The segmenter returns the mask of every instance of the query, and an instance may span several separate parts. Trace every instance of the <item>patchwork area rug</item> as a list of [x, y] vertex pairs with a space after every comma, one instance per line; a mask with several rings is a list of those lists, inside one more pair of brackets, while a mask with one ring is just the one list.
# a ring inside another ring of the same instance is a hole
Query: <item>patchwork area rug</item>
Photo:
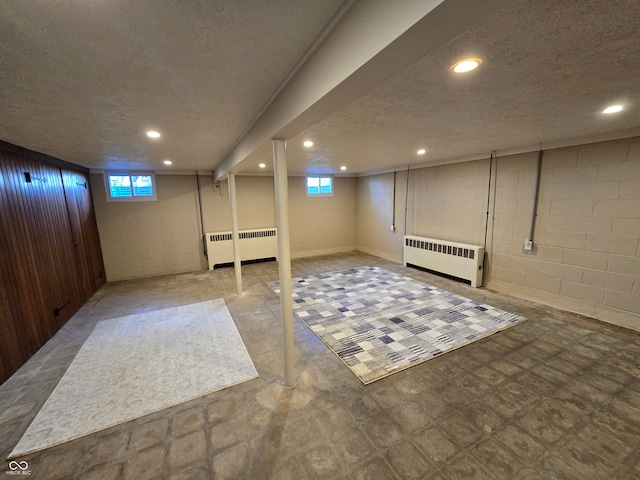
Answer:
[[[367, 384], [492, 334], [525, 320], [519, 316], [377, 267], [366, 266], [352, 269], [293, 278], [293, 311], [340, 359], [363, 383]], [[267, 283], [279, 295], [279, 281]]]
[[257, 377], [257, 372], [222, 298], [99, 322], [46, 402], [9, 457], [14, 458], [83, 436]]

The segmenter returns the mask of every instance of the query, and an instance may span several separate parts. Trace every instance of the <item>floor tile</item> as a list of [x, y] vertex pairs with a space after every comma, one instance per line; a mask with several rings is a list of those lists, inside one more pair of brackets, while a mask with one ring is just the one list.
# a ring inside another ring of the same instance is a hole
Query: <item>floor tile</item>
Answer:
[[386, 462], [380, 457], [375, 457], [370, 460], [358, 466], [348, 475], [344, 477], [345, 479], [364, 480], [386, 480], [401, 479]]
[[468, 456], [463, 455], [455, 458], [455, 460], [444, 466], [441, 471], [449, 480], [494, 480], [496, 477], [486, 471], [479, 462]]
[[280, 301], [265, 284], [279, 277], [276, 262], [243, 266], [244, 295], [236, 297], [232, 268], [111, 283], [104, 286], [49, 343], [0, 388], [0, 451], [9, 454], [99, 320], [223, 297], [261, 377], [26, 457], [35, 479], [209, 479], [230, 480], [250, 478], [285, 480], [289, 478], [454, 480], [463, 478], [536, 480], [549, 478], [591, 480], [640, 478], [640, 334], [522, 300], [463, 285], [369, 255], [350, 253], [293, 260], [292, 269], [296, 276], [368, 265], [377, 266], [527, 317], [526, 322], [366, 386], [361, 383], [301, 321], [295, 320], [297, 388], [284, 389]]
[[493, 437], [508, 449], [524, 464], [528, 464], [533, 461], [544, 452], [544, 446], [537, 441], [531, 436], [519, 428], [514, 425], [506, 425], [503, 429], [496, 433]]
[[483, 431], [476, 427], [465, 418], [459, 411], [444, 418], [437, 423], [438, 427], [450, 438], [456, 443], [463, 448], [469, 447], [479, 441], [484, 436]]
[[440, 467], [448, 462], [450, 459], [463, 450], [463, 449], [451, 440], [437, 427], [431, 427], [415, 435], [413, 440], [425, 455], [426, 460], [435, 466]]
[[422, 479], [428, 473], [430, 466], [412, 442], [405, 440], [388, 449], [385, 456], [388, 462], [404, 480], [415, 480]]
[[509, 451], [503, 447], [495, 440], [490, 439], [481, 443], [470, 450], [469, 455], [481, 464], [488, 473], [498, 479], [510, 480], [518, 478], [516, 474], [522, 467], [518, 459]]

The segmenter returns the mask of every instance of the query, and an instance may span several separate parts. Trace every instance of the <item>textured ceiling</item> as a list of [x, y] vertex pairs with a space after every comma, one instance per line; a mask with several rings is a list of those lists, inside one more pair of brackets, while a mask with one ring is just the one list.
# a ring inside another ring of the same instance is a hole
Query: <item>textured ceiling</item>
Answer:
[[[340, 173], [340, 165], [348, 166], [347, 174], [356, 174], [448, 162], [470, 158], [488, 158], [492, 150], [507, 151], [577, 139], [601, 138], [603, 133], [625, 133], [640, 126], [640, 2], [633, 0], [610, 2], [588, 1], [529, 0], [513, 2], [510, 7], [414, 64], [404, 69], [382, 84], [331, 114], [323, 120], [287, 142], [290, 173]], [[451, 72], [450, 67], [456, 60], [468, 56], [481, 58], [484, 64], [476, 71], [462, 75]], [[270, 152], [266, 146], [247, 161], [245, 171], [257, 172], [255, 165], [262, 161], [269, 165]], [[625, 104], [625, 111], [615, 115], [601, 114], [604, 107], [615, 103]], [[301, 143], [308, 139], [316, 143], [312, 149], [305, 149]], [[428, 150], [422, 157], [415, 153], [420, 147]]]
[[[166, 169], [161, 161], [169, 157], [180, 170], [213, 170], [222, 160], [287, 74], [342, 4], [342, 0], [184, 1], [139, 0], [35, 2], [4, 0], [0, 6], [0, 139], [92, 168]], [[599, 1], [585, 0], [514, 0], [506, 8], [369, 90], [361, 93], [286, 143], [290, 173], [340, 173], [339, 166], [346, 165], [348, 175], [489, 156], [491, 150], [501, 152], [588, 138], [640, 128], [640, 3], [636, 0]], [[239, 174], [269, 173], [272, 147], [266, 142], [239, 165]], [[456, 76], [448, 69], [458, 58], [471, 55], [484, 59], [478, 71]], [[599, 112], [611, 103], [624, 103], [625, 111], [608, 117]], [[154, 143], [143, 134], [153, 127], [164, 135]], [[311, 150], [300, 146], [308, 138], [316, 143]], [[427, 148], [426, 156], [416, 156], [417, 148]], [[261, 161], [268, 165], [263, 171], [256, 167]]]
[[[0, 139], [92, 168], [163, 168], [162, 161], [169, 157], [178, 168], [210, 170], [224, 156], [341, 4], [342, 0], [307, 1], [291, 0], [238, 1], [208, 0], [190, 1], [128, 0], [90, 1], [81, 0], [45, 1], [3, 0], [0, 6]], [[162, 138], [152, 142], [144, 134], [149, 128], [162, 132]]]

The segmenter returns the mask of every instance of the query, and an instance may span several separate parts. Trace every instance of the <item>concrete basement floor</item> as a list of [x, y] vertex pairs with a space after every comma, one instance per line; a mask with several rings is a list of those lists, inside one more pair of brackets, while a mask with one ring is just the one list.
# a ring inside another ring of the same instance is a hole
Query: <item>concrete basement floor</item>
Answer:
[[0, 450], [7, 473], [10, 467], [6, 459], [99, 320], [223, 297], [261, 377], [26, 457], [33, 479], [293, 479], [419, 479], [440, 480], [471, 479], [640, 479], [640, 334], [530, 302], [457, 283], [359, 252], [293, 260], [293, 276], [373, 264], [527, 317], [524, 323], [364, 387], [358, 379], [294, 316], [298, 386], [293, 390], [283, 389], [283, 366], [279, 299], [265, 284], [279, 276], [276, 262], [243, 266], [244, 295], [236, 297], [233, 268], [106, 284], [33, 358], [0, 387]]

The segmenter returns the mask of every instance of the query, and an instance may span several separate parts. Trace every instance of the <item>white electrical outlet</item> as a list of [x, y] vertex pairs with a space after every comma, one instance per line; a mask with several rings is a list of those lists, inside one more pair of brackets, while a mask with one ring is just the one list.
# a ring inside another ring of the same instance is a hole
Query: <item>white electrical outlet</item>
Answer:
[[529, 251], [533, 250], [532, 249], [532, 240], [526, 238], [524, 246], [524, 250]]

